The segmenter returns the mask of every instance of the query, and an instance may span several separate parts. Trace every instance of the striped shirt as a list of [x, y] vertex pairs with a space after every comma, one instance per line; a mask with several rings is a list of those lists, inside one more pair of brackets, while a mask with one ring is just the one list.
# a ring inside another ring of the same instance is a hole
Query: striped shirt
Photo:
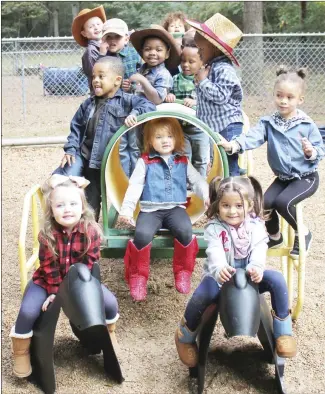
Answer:
[[243, 93], [240, 82], [232, 62], [225, 56], [220, 56], [213, 59], [210, 63], [211, 67], [207, 78], [202, 81], [196, 86], [197, 100], [196, 117], [205, 123], [215, 132], [222, 132], [229, 124], [237, 122], [243, 122], [241, 103], [243, 99]]

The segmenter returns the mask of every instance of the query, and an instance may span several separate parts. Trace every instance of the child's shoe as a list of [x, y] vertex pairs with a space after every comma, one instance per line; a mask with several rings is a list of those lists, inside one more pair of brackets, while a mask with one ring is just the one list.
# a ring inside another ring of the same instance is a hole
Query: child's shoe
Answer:
[[185, 317], [182, 317], [180, 324], [175, 333], [175, 342], [176, 346], [180, 359], [186, 366], [191, 367], [195, 367], [198, 362], [198, 348], [196, 342], [197, 330], [192, 333], [186, 325], [186, 321]]
[[26, 334], [15, 334], [15, 327], [12, 327], [10, 334], [12, 340], [13, 358], [14, 364], [13, 368], [13, 372], [17, 377], [22, 378], [28, 377], [32, 373], [32, 369], [30, 359], [30, 350], [31, 338], [34, 332], [32, 331]]
[[116, 338], [115, 331], [116, 327], [116, 323], [107, 323], [107, 328], [112, 344], [115, 351], [116, 352], [120, 351], [119, 350], [119, 346]]
[[275, 338], [276, 346], [276, 352], [279, 357], [287, 358], [291, 358], [295, 356], [297, 352], [297, 346], [296, 341], [292, 335], [292, 322], [290, 313], [285, 319], [281, 319], [275, 315], [274, 311], [272, 311], [273, 321], [273, 329]]
[[283, 239], [282, 233], [280, 233], [280, 238], [277, 240], [276, 240], [269, 238], [268, 247], [270, 249], [276, 249], [281, 247], [283, 243], [284, 240]]
[[[293, 248], [289, 253], [292, 258], [297, 259], [299, 256], [299, 242], [298, 235], [295, 235], [294, 244]], [[305, 235], [305, 238], [306, 252], [308, 252], [310, 248], [312, 241], [312, 235], [310, 231], [309, 231], [307, 235]]]
[[196, 256], [198, 252], [198, 245], [197, 240], [195, 236], [193, 236], [192, 240], [187, 246], [183, 246], [175, 237], [174, 242], [173, 270], [174, 273], [175, 285], [177, 291], [184, 294], [189, 294], [191, 287], [191, 277], [194, 269]]

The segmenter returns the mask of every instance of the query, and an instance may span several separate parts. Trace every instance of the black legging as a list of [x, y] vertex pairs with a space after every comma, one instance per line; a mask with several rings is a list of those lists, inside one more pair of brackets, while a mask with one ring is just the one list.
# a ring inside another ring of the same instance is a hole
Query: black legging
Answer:
[[276, 178], [266, 191], [264, 197], [264, 209], [267, 210], [272, 209], [270, 220], [266, 221], [266, 227], [269, 234], [273, 235], [279, 232], [279, 219], [276, 211], [282, 216], [295, 231], [297, 231], [296, 212], [295, 205], [300, 202], [313, 195], [319, 187], [319, 176], [317, 172], [312, 173], [312, 174], [305, 176], [300, 179], [295, 179], [287, 181], [283, 181], [278, 178]]
[[159, 210], [152, 212], [140, 212], [137, 219], [134, 240], [134, 244], [139, 251], [141, 249], [150, 243], [159, 229], [166, 228], [170, 230], [172, 234], [182, 245], [186, 246], [192, 241], [192, 225], [189, 217], [185, 209], [180, 207], [176, 207], [172, 209]]

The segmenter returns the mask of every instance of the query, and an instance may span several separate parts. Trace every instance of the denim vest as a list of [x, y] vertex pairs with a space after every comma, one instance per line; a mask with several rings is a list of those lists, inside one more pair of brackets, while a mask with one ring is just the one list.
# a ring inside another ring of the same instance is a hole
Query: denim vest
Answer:
[[162, 157], [157, 152], [153, 152], [149, 154], [144, 154], [141, 156], [145, 163], [146, 167], [146, 176], [144, 188], [141, 196], [140, 201], [150, 205], [151, 204], [160, 203], [173, 204], [177, 205], [186, 203], [187, 191], [187, 165], [188, 161], [186, 156], [182, 156], [176, 153], [170, 156], [168, 160], [168, 165]]

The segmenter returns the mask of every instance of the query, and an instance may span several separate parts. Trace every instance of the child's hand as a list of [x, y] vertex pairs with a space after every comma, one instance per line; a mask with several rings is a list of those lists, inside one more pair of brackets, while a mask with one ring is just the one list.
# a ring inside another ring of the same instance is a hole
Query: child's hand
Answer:
[[174, 94], [170, 93], [168, 93], [166, 97], [165, 102], [170, 103], [174, 103], [176, 100], [176, 96]]
[[128, 92], [131, 88], [131, 83], [129, 79], [124, 79], [126, 80], [123, 80], [122, 84], [121, 88], [122, 86], [123, 91]]
[[217, 281], [222, 284], [230, 280], [233, 275], [235, 274], [236, 270], [236, 269], [230, 266], [226, 266], [228, 267], [225, 267], [220, 271], [218, 276]]
[[45, 301], [42, 306], [42, 311], [46, 311], [49, 304], [53, 302], [56, 296], [56, 295], [53, 294], [49, 296]]
[[196, 105], [196, 100], [192, 99], [187, 97], [187, 98], [184, 99], [183, 105], [191, 108]]
[[107, 41], [105, 41], [101, 43], [100, 46], [100, 51], [99, 51], [101, 55], [106, 55], [108, 50], [108, 45]]
[[196, 73], [194, 78], [195, 84], [199, 84], [202, 81], [207, 78], [208, 75], [210, 70], [210, 66], [206, 66], [205, 68], [204, 66]]
[[256, 283], [260, 283], [263, 277], [263, 272], [260, 270], [254, 269], [256, 268], [250, 268], [252, 269], [248, 269], [247, 271], [249, 274], [252, 281], [252, 282]]
[[123, 224], [127, 225], [131, 225], [131, 226], [135, 227], [135, 223], [133, 217], [131, 217], [122, 215], [120, 216], [119, 217], [119, 218], [122, 223]]
[[126, 118], [124, 123], [125, 123], [126, 126], [131, 127], [137, 124], [137, 117], [134, 115], [132, 114], [130, 115]]
[[217, 144], [218, 146], [222, 146], [225, 150], [225, 151], [230, 152], [232, 151], [232, 146], [233, 146], [231, 142], [226, 140], [221, 134], [218, 134], [218, 136], [220, 139], [220, 140]]
[[302, 148], [305, 156], [307, 157], [311, 157], [313, 153], [314, 148], [310, 141], [305, 137], [303, 137], [302, 139], [301, 137]]
[[142, 79], [147, 79], [144, 76], [139, 73], [134, 73], [136, 74], [131, 75], [129, 79], [131, 83], [132, 82], [140, 83], [144, 80]]
[[70, 167], [74, 162], [75, 164], [75, 157], [71, 155], [67, 154], [65, 154], [61, 162], [61, 168], [63, 168], [67, 162]]

